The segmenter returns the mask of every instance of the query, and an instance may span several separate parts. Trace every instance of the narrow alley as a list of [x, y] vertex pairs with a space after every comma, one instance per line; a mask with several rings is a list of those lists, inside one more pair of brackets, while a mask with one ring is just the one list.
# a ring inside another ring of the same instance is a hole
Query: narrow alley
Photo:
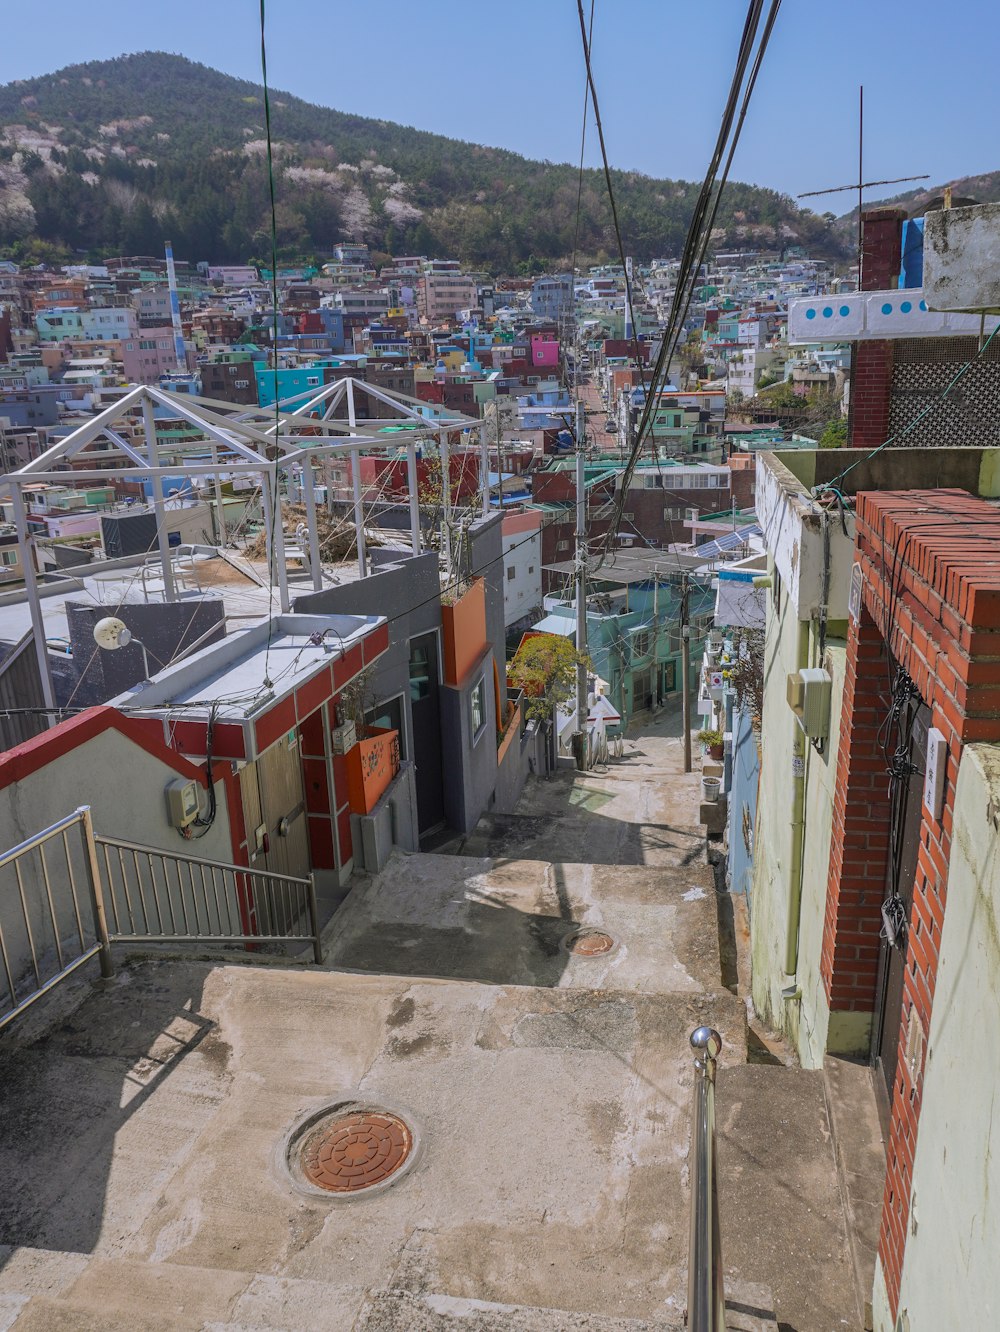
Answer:
[[[0, 1253], [0, 1326], [23, 1332], [135, 1329], [283, 1329], [287, 1332], [558, 1331], [678, 1332], [683, 1326], [689, 1222], [688, 1170], [693, 1072], [689, 1033], [704, 1021], [723, 1034], [718, 1100], [723, 1255], [730, 1328], [817, 1332], [859, 1328], [856, 1289], [822, 1073], [748, 1060], [748, 1017], [698, 816], [696, 775], [682, 775], [681, 743], [665, 717], [642, 724], [609, 769], [531, 780], [514, 815], [485, 817], [473, 834], [432, 855], [395, 855], [380, 877], [361, 877], [327, 929], [325, 969], [212, 961], [134, 960], [103, 993], [64, 991], [62, 1018], [36, 1014], [0, 1041], [8, 1110], [0, 1135], [5, 1186]], [[327, 1106], [353, 1115], [358, 1172], [390, 1153], [376, 1188], [322, 1195], [310, 1183], [309, 1127]], [[366, 1147], [365, 1131], [385, 1140], [385, 1151]], [[287, 1146], [306, 1141], [289, 1170]]]

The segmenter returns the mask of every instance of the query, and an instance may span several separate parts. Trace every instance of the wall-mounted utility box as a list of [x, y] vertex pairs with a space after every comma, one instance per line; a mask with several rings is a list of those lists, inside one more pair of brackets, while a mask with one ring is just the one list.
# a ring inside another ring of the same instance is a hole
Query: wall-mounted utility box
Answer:
[[817, 668], [804, 668], [788, 675], [786, 691], [787, 701], [807, 737], [814, 740], [823, 740], [829, 736], [832, 686], [832, 677], [828, 671]]
[[353, 749], [357, 740], [355, 721], [351, 720], [344, 723], [331, 731], [332, 750], [335, 755], [345, 755]]
[[198, 817], [199, 809], [198, 782], [179, 778], [170, 782], [166, 788], [169, 821], [171, 826], [179, 829], [187, 827]]

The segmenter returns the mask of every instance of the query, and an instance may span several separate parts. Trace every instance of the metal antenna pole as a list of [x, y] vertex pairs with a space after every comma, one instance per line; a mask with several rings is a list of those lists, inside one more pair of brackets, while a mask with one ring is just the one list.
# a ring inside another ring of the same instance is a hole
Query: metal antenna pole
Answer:
[[858, 260], [858, 291], [862, 290], [863, 225], [862, 220], [863, 194], [864, 183], [863, 164], [864, 103], [863, 90], [863, 85], [859, 85], [859, 121], [858, 158], [859, 163], [858, 172], [858, 215], [857, 238]]

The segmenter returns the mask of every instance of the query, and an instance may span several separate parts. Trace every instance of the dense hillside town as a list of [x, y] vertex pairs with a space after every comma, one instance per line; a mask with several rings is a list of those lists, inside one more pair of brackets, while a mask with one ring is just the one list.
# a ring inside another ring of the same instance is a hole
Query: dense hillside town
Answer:
[[[718, 144], [701, 187], [633, 178], [600, 172], [503, 157], [519, 201], [462, 202], [492, 150], [308, 105], [173, 56], [130, 56], [0, 87], [0, 1327], [47, 1329], [272, 1329], [287, 1332], [682, 1332], [922, 1332], [999, 1326], [1000, 1156], [992, 1141], [1000, 1052], [1000, 279], [1000, 204], [929, 189], [870, 204], [863, 169], [847, 227], [726, 179], [778, 7], [751, 3]], [[578, 7], [589, 108], [601, 125], [587, 25]]]

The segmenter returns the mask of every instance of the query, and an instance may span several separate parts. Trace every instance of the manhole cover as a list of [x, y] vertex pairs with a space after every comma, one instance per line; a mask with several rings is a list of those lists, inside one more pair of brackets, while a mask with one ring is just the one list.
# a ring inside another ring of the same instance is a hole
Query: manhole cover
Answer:
[[357, 1193], [383, 1183], [397, 1173], [411, 1155], [414, 1141], [410, 1128], [399, 1116], [381, 1109], [337, 1110], [316, 1122], [301, 1140], [298, 1152], [298, 1166], [305, 1183], [335, 1194]]
[[578, 931], [568, 938], [565, 946], [569, 952], [585, 957], [596, 957], [610, 952], [615, 946], [615, 940], [605, 932], [597, 930]]

